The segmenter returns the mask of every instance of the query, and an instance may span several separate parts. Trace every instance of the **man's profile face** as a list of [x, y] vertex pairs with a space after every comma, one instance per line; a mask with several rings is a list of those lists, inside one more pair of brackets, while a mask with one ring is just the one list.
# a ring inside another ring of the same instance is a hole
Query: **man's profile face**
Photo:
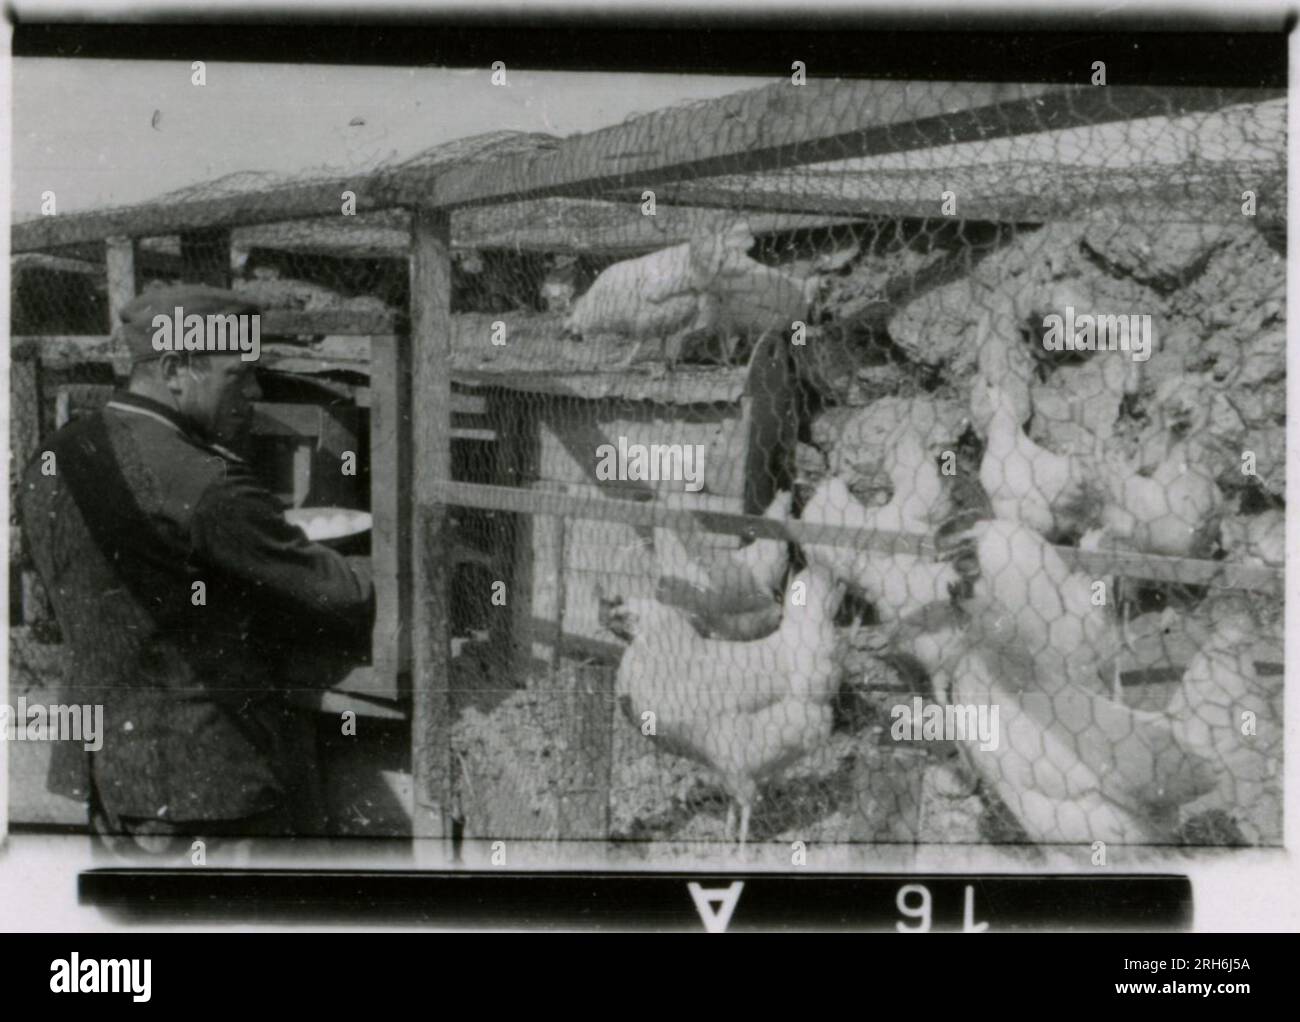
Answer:
[[178, 411], [200, 433], [209, 440], [239, 450], [248, 434], [252, 423], [253, 403], [262, 395], [255, 376], [255, 363], [241, 359], [238, 354], [197, 355], [187, 361], [179, 359], [165, 370], [169, 386], [176, 398]]

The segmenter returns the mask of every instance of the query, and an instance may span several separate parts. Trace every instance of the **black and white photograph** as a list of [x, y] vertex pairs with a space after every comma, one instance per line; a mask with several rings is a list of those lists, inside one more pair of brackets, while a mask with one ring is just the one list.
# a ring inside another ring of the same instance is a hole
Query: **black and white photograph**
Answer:
[[[200, 885], [266, 870], [355, 870], [525, 886], [529, 874], [632, 885], [671, 872], [665, 912], [606, 919], [612, 929], [768, 928], [745, 910], [765, 878], [874, 883], [852, 916], [789, 916], [799, 929], [1300, 929], [1286, 813], [1286, 658], [1288, 50], [1284, 6], [1246, 32], [1156, 19], [1153, 30], [1185, 34], [1148, 46], [1062, 31], [1041, 47], [1010, 18], [965, 42], [961, 19], [878, 46], [761, 31], [761, 49], [645, 45], [642, 63], [612, 14], [578, 56], [559, 27], [499, 37], [468, 22], [419, 55], [399, 22], [346, 50], [335, 27], [263, 11], [264, 26], [137, 22], [120, 36], [17, 9], [8, 64], [8, 607], [0, 890], [62, 915], [0, 915], [3, 930], [220, 925], [173, 893], [162, 916], [112, 887], [124, 875]], [[480, 924], [509, 930], [586, 925], [503, 913]], [[1021, 913], [1015, 882], [1065, 877]], [[1118, 878], [1153, 884], [1150, 902], [1107, 889]], [[961, 876], [997, 876], [1005, 898]]]

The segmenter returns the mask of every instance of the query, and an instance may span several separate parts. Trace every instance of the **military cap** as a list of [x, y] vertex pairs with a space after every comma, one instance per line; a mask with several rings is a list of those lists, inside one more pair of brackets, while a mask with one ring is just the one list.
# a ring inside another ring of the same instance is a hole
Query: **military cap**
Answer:
[[184, 316], [237, 315], [260, 313], [260, 305], [250, 299], [231, 291], [203, 285], [179, 284], [149, 290], [139, 295], [123, 307], [120, 313], [121, 324], [120, 335], [134, 363], [160, 357], [164, 352], [155, 349], [153, 339], [157, 329], [154, 325], [154, 318], [160, 314], [175, 318], [178, 307]]

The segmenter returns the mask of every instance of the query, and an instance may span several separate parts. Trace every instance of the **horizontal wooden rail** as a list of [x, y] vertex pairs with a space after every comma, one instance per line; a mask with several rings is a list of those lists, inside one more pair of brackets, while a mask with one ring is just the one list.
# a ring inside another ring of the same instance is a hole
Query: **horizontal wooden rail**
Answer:
[[16, 253], [106, 239], [113, 236], [140, 237], [177, 234], [212, 227], [259, 224], [340, 214], [343, 191], [352, 191], [356, 196], [356, 213], [364, 213], [399, 206], [397, 192], [377, 176], [364, 174], [322, 182], [300, 183], [255, 192], [168, 203], [144, 204], [99, 211], [46, 216], [12, 225], [11, 251]]
[[421, 201], [442, 208], [561, 195], [586, 198], [597, 192], [784, 169], [790, 167], [1154, 116], [1169, 116], [1282, 97], [1282, 90], [1160, 89], [1132, 86], [1053, 86], [1033, 84], [812, 80], [799, 88], [784, 82], [700, 103], [672, 107], [567, 140], [549, 153], [514, 155], [487, 165], [452, 165], [428, 181], [404, 178], [399, 188], [407, 201]]
[[624, 189], [639, 189], [720, 176], [752, 174], [817, 163], [1153, 116], [1170, 116], [1280, 98], [1283, 90], [1247, 89], [1052, 86], [1033, 84], [813, 80], [798, 88], [786, 82], [693, 104], [672, 107], [564, 141], [554, 149], [487, 160], [454, 162], [438, 168], [409, 167], [230, 196], [41, 217], [12, 226], [11, 251], [35, 251], [120, 236], [168, 235], [205, 228], [338, 216], [343, 190], [355, 192], [358, 212], [418, 204], [442, 210], [555, 196], [590, 198]]
[[[797, 521], [781, 521], [745, 514], [672, 508], [652, 501], [610, 500], [541, 491], [443, 480], [435, 484], [430, 496], [447, 504], [528, 514], [545, 514], [612, 522], [639, 527], [667, 527], [687, 531], [702, 528], [715, 532], [807, 543], [817, 543], [932, 556], [938, 551], [931, 537], [924, 535]], [[1282, 594], [1285, 573], [1278, 569], [1233, 563], [1122, 552], [1089, 552], [1057, 545], [1054, 549], [1068, 567], [1098, 576], [1107, 575]]]
[[273, 309], [261, 313], [261, 332], [263, 336], [311, 334], [330, 335], [352, 335], [356, 336], [392, 334], [398, 330], [400, 317], [396, 313], [376, 310], [362, 313], [350, 311], [308, 311]]
[[[298, 310], [273, 309], [260, 313], [260, 331], [263, 338], [282, 336], [315, 335], [360, 336], [391, 335], [400, 327], [400, 317], [394, 312], [378, 311], [359, 313], [355, 312], [321, 311], [311, 312]], [[22, 335], [11, 337], [11, 347], [27, 342], [49, 345], [59, 344], [89, 346], [111, 343], [111, 335]]]
[[10, 337], [10, 361], [37, 361], [44, 367], [50, 369], [67, 368], [76, 365], [101, 363], [110, 365], [119, 358], [125, 363], [125, 353], [116, 351], [111, 335], [20, 335]]
[[[326, 335], [364, 337], [391, 335], [398, 329], [400, 317], [392, 312], [376, 312], [360, 314], [351, 312], [306, 312], [295, 310], [269, 310], [261, 314], [260, 328], [263, 339], [305, 335]], [[84, 362], [110, 362], [113, 357], [114, 340], [111, 334], [85, 335], [14, 335], [10, 337], [11, 359], [38, 359], [44, 364], [52, 367]], [[304, 357], [310, 357], [315, 353], [304, 350]]]
[[[1015, 168], [1015, 184], [1008, 184], [1006, 165], [977, 168], [978, 174], [963, 173], [961, 169], [893, 171], [876, 175], [880, 194], [817, 193], [793, 180], [787, 182], [755, 180], [743, 187], [672, 186], [657, 197], [661, 208], [675, 204], [708, 205], [751, 219], [757, 210], [813, 217], [841, 217], [846, 222], [868, 218], [933, 218], [939, 216], [944, 193], [950, 189], [958, 198], [961, 219], [1022, 223], [1064, 220], [1116, 223], [1226, 223], [1240, 217], [1240, 205], [1223, 202], [1223, 194], [1250, 186], [1273, 217], [1285, 212], [1286, 174], [1285, 166], [1223, 163], [1203, 170], [1201, 180], [1186, 177], [1180, 165], [1145, 168]], [[629, 203], [640, 193], [619, 193]]]

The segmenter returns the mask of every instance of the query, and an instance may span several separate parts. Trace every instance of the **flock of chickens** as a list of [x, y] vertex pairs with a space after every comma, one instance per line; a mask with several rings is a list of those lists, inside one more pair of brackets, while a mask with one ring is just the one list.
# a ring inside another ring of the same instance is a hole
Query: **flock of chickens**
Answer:
[[[618, 668], [616, 693], [630, 722], [663, 749], [698, 761], [714, 771], [731, 800], [726, 834], [744, 845], [761, 785], [830, 741], [835, 696], [846, 682], [844, 631], [834, 626], [847, 590], [870, 602], [879, 623], [870, 639], [881, 655], [919, 669], [939, 704], [999, 706], [1002, 736], [994, 749], [960, 743], [970, 769], [1034, 843], [1170, 843], [1185, 839], [1190, 815], [1217, 812], [1247, 844], [1280, 841], [1281, 677], [1260, 676], [1252, 655], [1249, 617], [1233, 614], [1204, 629], [1172, 699], [1162, 711], [1132, 709], [1119, 694], [1118, 676], [1127, 647], [1128, 588], [1069, 570], [1051, 543], [1189, 557], [1207, 556], [1218, 541], [1224, 496], [1189, 451], [1189, 422], [1171, 410], [1160, 451], [1142, 463], [1121, 459], [1099, 442], [1092, 451], [1057, 453], [1038, 445], [1024, 430], [1034, 411], [1027, 372], [1016, 358], [1007, 319], [991, 311], [978, 325], [981, 370], [971, 385], [968, 422], [983, 443], [978, 478], [988, 504], [978, 521], [955, 501], [932, 436], [904, 421], [884, 441], [889, 497], [871, 507], [856, 498], [843, 478], [830, 474], [777, 495], [767, 517], [910, 534], [935, 554], [760, 539], [707, 561], [692, 557], [672, 530], [656, 531], [660, 581], [655, 599], [602, 599], [602, 621], [629, 643]], [[668, 358], [697, 331], [732, 333], [792, 314], [808, 291], [744, 255], [753, 239], [742, 227], [710, 244], [693, 243], [609, 268], [575, 307], [570, 319], [578, 329], [627, 313], [618, 330], [644, 337], [664, 337]], [[761, 271], [774, 276], [760, 288], [768, 304], [747, 305], [723, 285]], [[611, 310], [612, 297], [639, 289], [678, 302], [670, 315], [659, 301]], [[1130, 387], [1130, 374], [1120, 371], [1115, 386]]]

